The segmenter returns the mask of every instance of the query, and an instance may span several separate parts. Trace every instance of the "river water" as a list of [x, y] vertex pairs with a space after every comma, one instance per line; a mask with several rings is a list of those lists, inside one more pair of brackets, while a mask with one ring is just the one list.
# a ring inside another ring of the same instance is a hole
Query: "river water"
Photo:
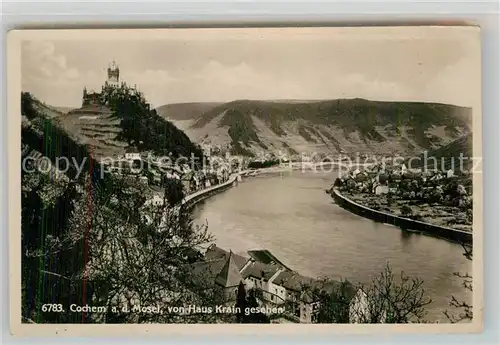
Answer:
[[353, 282], [368, 283], [385, 268], [386, 264], [390, 264], [394, 272], [398, 274], [402, 271], [408, 275], [419, 277], [423, 280], [426, 291], [433, 301], [428, 307], [427, 320], [446, 322], [443, 312], [447, 308], [452, 295], [470, 302], [471, 297], [462, 286], [462, 280], [453, 276], [453, 272], [472, 272], [472, 263], [463, 256], [462, 246], [447, 241], [418, 234], [404, 234], [399, 228], [365, 219], [339, 207], [325, 191], [338, 176], [337, 172], [290, 171], [282, 173], [262, 175], [245, 179], [235, 187], [214, 196], [196, 205], [194, 209], [195, 222], [200, 224], [206, 222], [219, 247], [244, 255], [247, 250], [266, 248], [288, 266], [304, 275], [315, 277], [327, 276], [336, 279], [344, 278]]

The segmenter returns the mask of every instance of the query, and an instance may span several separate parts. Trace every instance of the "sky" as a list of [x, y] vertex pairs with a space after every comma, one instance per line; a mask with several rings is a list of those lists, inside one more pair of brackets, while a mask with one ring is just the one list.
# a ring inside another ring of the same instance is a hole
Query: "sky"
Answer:
[[307, 99], [364, 98], [373, 100], [422, 101], [472, 106], [477, 102], [480, 83], [480, 52], [479, 31], [472, 28], [411, 28], [398, 27], [394, 28], [323, 28], [287, 29], [184, 29], [145, 31], [81, 32], [57, 32], [33, 35], [23, 41], [21, 47], [22, 88], [48, 104], [56, 106], [80, 107], [83, 88], [99, 90], [106, 79], [106, 69], [113, 59], [120, 68], [120, 80], [136, 86], [154, 107], [171, 103], [214, 101], [221, 102], [242, 99]]

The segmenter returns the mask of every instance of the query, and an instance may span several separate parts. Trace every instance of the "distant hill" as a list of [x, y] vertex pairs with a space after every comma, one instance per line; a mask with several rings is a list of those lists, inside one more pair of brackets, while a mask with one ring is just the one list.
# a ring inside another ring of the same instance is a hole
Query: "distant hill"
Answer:
[[411, 161], [411, 168], [423, 168], [425, 165], [429, 169], [447, 170], [452, 169], [456, 171], [460, 171], [460, 153], [464, 158], [462, 167], [468, 171], [472, 168], [474, 163], [471, 159], [473, 156], [472, 137], [472, 133], [470, 133], [442, 147], [427, 152], [427, 162], [424, 155], [419, 156], [419, 159]]
[[76, 108], [72, 107], [65, 107], [57, 106], [53, 106], [53, 108], [54, 108], [58, 111], [64, 114], [66, 114], [70, 112], [72, 110]]
[[[287, 151], [291, 153], [302, 152], [329, 152], [397, 154], [414, 154], [423, 150], [435, 149], [448, 143], [469, 132], [471, 123], [471, 109], [452, 105], [414, 102], [383, 102], [360, 99], [340, 99], [319, 101], [272, 101], [240, 100], [217, 105], [210, 104], [207, 108], [213, 107], [200, 114], [202, 107], [194, 107], [183, 117], [191, 119], [192, 123], [184, 129], [193, 141], [225, 145], [229, 143], [235, 153], [252, 155], [259, 151]], [[175, 117], [182, 118], [181, 114]]]
[[47, 116], [51, 118], [57, 118], [65, 114], [73, 108], [59, 107], [49, 105], [36, 99], [36, 100], [33, 104], [37, 109], [41, 111]]
[[196, 120], [204, 113], [209, 111], [224, 103], [218, 102], [193, 102], [189, 103], [177, 103], [164, 105], [156, 108], [157, 114], [169, 120], [176, 121], [192, 120]]

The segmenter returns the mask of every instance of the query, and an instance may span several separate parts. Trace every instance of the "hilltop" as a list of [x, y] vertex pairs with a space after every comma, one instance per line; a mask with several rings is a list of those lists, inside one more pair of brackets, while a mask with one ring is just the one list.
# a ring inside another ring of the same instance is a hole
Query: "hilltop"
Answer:
[[179, 103], [167, 104], [156, 108], [157, 113], [161, 116], [175, 121], [196, 120], [200, 117], [206, 112], [210, 111], [214, 108], [223, 104], [222, 102], [191, 102], [187, 103]]
[[45, 105], [33, 96], [25, 93], [35, 109], [51, 118], [75, 140], [92, 148], [93, 153], [96, 158], [113, 157], [124, 154], [128, 148], [132, 148], [142, 151], [153, 151], [160, 155], [167, 155], [171, 153], [175, 157], [181, 156], [190, 157], [192, 153], [197, 157], [201, 157], [202, 153], [201, 149], [189, 139], [185, 133], [171, 122], [158, 115], [155, 109], [151, 110], [143, 95], [138, 91], [123, 84], [115, 88], [103, 87], [99, 102], [94, 104], [85, 104], [80, 108], [71, 110], [67, 114], [58, 111], [53, 107]]
[[189, 103], [176, 103], [164, 105], [156, 108], [158, 115], [168, 120], [175, 124], [175, 126], [184, 131], [187, 131], [193, 124], [197, 120], [205, 113], [224, 103], [216, 102], [191, 102]]
[[[433, 169], [434, 162], [432, 158], [436, 159], [438, 165], [437, 169], [444, 170], [452, 169], [456, 171], [460, 171], [460, 153], [464, 157], [463, 164], [463, 168], [469, 170], [472, 168], [474, 163], [470, 158], [473, 157], [472, 140], [472, 132], [450, 143], [434, 150], [427, 151], [427, 160], [426, 165], [428, 169]], [[423, 153], [419, 158], [419, 160], [412, 164], [412, 168], [419, 168], [424, 167], [424, 163], [425, 161]]]
[[[469, 132], [471, 123], [471, 109], [445, 104], [410, 102], [384, 102], [361, 99], [338, 99], [317, 101], [273, 101], [241, 100], [220, 104], [184, 104], [183, 107], [172, 106], [187, 113], [184, 117], [174, 112], [159, 112], [159, 114], [175, 122], [182, 118], [190, 121], [188, 126], [184, 123], [184, 129], [193, 141], [217, 144], [231, 144], [233, 152], [252, 155], [259, 151], [281, 150], [293, 153], [306, 151], [329, 152], [361, 152], [387, 154], [413, 154], [443, 146]], [[168, 109], [167, 105], [157, 109]]]

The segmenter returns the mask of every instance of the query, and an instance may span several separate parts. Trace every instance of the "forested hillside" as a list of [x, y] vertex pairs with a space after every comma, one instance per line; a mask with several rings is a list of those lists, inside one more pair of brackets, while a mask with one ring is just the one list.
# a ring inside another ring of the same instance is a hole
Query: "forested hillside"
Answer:
[[[23, 93], [21, 98], [22, 112], [22, 143], [21, 188], [22, 226], [21, 230], [22, 274], [22, 322], [51, 323], [192, 322], [214, 322], [214, 315], [185, 316], [115, 312], [112, 308], [126, 306], [130, 311], [133, 305], [157, 305], [182, 306], [190, 304], [214, 303], [218, 295], [210, 283], [194, 280], [189, 269], [189, 253], [198, 245], [210, 239], [206, 227], [199, 228], [192, 226], [190, 213], [178, 209], [179, 200], [171, 200], [163, 206], [148, 205], [146, 201], [151, 192], [146, 186], [133, 179], [101, 173], [99, 165], [92, 157], [92, 149], [76, 141], [61, 126], [58, 120], [38, 111], [30, 94]], [[74, 158], [77, 166], [83, 165], [82, 174], [78, 175], [77, 167], [73, 166], [64, 173], [39, 168], [47, 159], [54, 165], [57, 157]], [[97, 313], [69, 311], [72, 304], [106, 307], [106, 312]], [[57, 312], [48, 312], [43, 305], [60, 304], [62, 309]], [[125, 99], [124, 104], [133, 104], [134, 100]], [[115, 107], [120, 110], [121, 105], [116, 102]]]
[[338, 99], [321, 101], [272, 101], [240, 100], [209, 107], [209, 110], [200, 115], [186, 131], [192, 140], [199, 142], [212, 142], [218, 144], [231, 144], [235, 153], [250, 154], [265, 150], [287, 150], [291, 152], [316, 151], [339, 152], [359, 152], [383, 154], [414, 154], [423, 150], [435, 149], [456, 139], [470, 131], [472, 109], [444, 104], [409, 102], [384, 102], [359, 99]]

